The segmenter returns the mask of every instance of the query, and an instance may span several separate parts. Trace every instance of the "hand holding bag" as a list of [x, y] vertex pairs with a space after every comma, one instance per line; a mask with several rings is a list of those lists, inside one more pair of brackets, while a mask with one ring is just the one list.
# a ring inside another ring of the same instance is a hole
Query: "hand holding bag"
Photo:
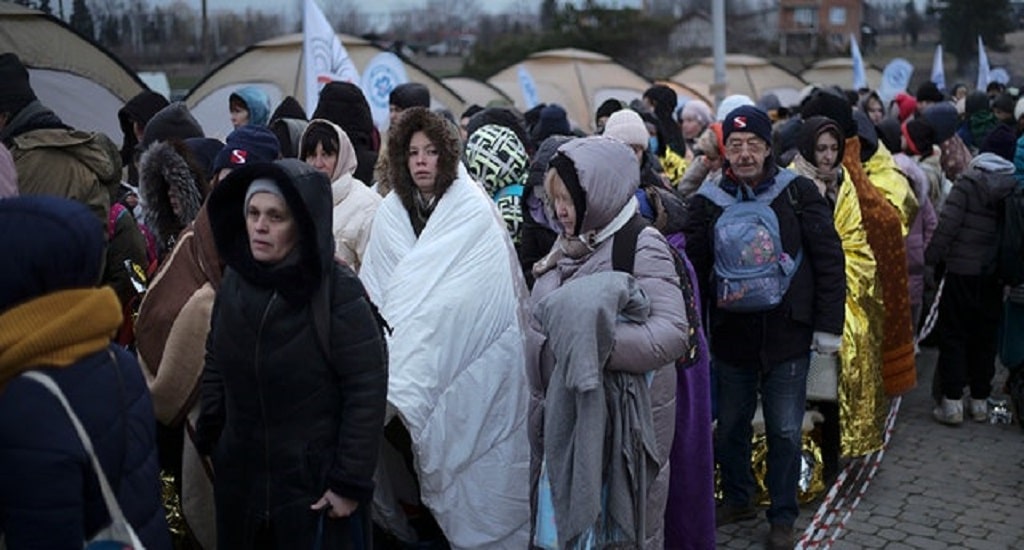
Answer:
[[811, 351], [807, 377], [806, 400], [817, 401], [836, 402], [838, 398], [838, 384], [839, 358], [838, 354], [824, 354], [817, 351]]
[[131, 526], [125, 518], [96, 455], [90, 438], [61, 389], [52, 378], [38, 371], [28, 371], [21, 375], [42, 385], [60, 402], [72, 423], [90, 460], [98, 481], [106, 507], [111, 518], [111, 524], [99, 532], [90, 540], [86, 541], [84, 546], [86, 550], [118, 549], [123, 550], [144, 550], [144, 547]]

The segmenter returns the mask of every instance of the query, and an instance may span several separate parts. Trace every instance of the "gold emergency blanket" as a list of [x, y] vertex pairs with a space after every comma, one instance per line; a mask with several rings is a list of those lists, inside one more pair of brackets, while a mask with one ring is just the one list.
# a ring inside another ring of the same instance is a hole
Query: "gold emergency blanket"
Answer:
[[[893, 396], [907, 392], [916, 385], [916, 369], [908, 281], [908, 272], [904, 232], [899, 210], [889, 202], [869, 178], [860, 160], [860, 138], [848, 138], [846, 144], [843, 164], [845, 171], [844, 185], [852, 185], [855, 189], [868, 242], [876, 261], [877, 279], [881, 292], [885, 315], [882, 331], [882, 378], [886, 395]], [[880, 184], [889, 187], [894, 187], [898, 180], [878, 177]], [[901, 183], [909, 189], [905, 180]]]
[[[811, 502], [824, 493], [826, 489], [823, 478], [823, 465], [820, 447], [813, 438], [810, 432], [802, 434], [800, 473], [798, 480], [798, 502], [805, 504]], [[767, 438], [765, 434], [755, 434], [753, 438], [752, 457], [752, 467], [757, 487], [755, 499], [758, 505], [763, 506], [771, 505], [766, 482], [767, 466]]]
[[843, 246], [847, 288], [845, 306], [845, 314], [840, 355], [839, 403], [841, 455], [851, 457], [862, 456], [881, 448], [884, 423], [888, 408], [882, 378], [882, 347], [885, 313], [878, 281], [875, 257], [868, 243], [856, 190], [852, 184], [844, 182], [838, 191], [834, 215], [834, 224]]
[[899, 170], [891, 153], [880, 141], [878, 149], [873, 156], [864, 163], [864, 169], [870, 181], [897, 210], [900, 217], [902, 232], [902, 237], [906, 237], [919, 209], [919, 203], [907, 179]]
[[[809, 503], [824, 493], [825, 487], [823, 476], [823, 464], [820, 447], [809, 431], [802, 435], [800, 474], [798, 481], [798, 501], [803, 504]], [[767, 462], [767, 438], [765, 434], [753, 434], [752, 441], [751, 466], [755, 478], [756, 488], [755, 500], [758, 505], [767, 506], [770, 502], [766, 484]], [[716, 501], [721, 501], [723, 497], [722, 493], [719, 467], [716, 462], [714, 477], [714, 494]]]

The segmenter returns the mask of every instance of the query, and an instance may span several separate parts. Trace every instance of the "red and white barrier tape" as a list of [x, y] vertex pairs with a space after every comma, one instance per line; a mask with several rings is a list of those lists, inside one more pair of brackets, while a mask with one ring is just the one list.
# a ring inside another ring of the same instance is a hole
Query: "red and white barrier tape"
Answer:
[[897, 396], [891, 403], [885, 426], [882, 446], [879, 450], [862, 457], [855, 458], [847, 465], [837, 478], [795, 547], [798, 550], [808, 548], [829, 549], [845, 528], [846, 524], [853, 512], [859, 504], [871, 481], [877, 472], [891, 437], [902, 399]]

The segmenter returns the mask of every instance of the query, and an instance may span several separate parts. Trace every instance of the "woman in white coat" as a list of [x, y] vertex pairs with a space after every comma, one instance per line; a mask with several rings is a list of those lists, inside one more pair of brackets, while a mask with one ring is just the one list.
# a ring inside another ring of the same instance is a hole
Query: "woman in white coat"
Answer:
[[299, 149], [299, 158], [330, 178], [333, 207], [333, 219], [332, 226], [335, 239], [335, 255], [358, 273], [362, 263], [369, 237], [374, 215], [381, 200], [380, 196], [354, 177], [357, 164], [355, 149], [346, 133], [338, 125], [323, 119], [313, 119], [302, 134]]

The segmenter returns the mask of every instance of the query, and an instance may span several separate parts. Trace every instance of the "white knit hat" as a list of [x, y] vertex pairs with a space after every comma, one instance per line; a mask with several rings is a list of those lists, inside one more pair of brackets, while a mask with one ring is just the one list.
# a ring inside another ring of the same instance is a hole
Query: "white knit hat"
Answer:
[[722, 103], [718, 107], [716, 114], [716, 121], [724, 121], [727, 115], [736, 108], [745, 105], [755, 105], [754, 101], [748, 96], [740, 94], [731, 95], [723, 99]]
[[630, 109], [625, 109], [613, 113], [608, 119], [605, 124], [604, 135], [616, 139], [629, 145], [633, 145], [647, 147], [650, 135], [642, 118], [634, 111]]

